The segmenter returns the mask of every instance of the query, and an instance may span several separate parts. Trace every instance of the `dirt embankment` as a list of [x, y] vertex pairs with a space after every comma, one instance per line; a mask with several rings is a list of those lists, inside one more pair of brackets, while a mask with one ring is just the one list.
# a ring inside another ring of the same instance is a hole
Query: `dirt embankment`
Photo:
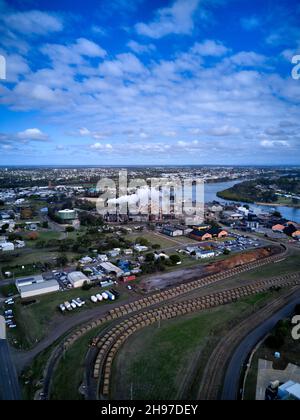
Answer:
[[138, 287], [145, 292], [151, 292], [149, 291], [159, 290], [179, 284], [194, 280], [223, 271], [264, 258], [280, 253], [280, 247], [276, 246], [271, 246], [248, 251], [242, 254], [230, 256], [225, 260], [203, 265], [204, 264], [190, 268], [181, 269], [167, 273], [157, 274], [148, 276], [142, 279]]

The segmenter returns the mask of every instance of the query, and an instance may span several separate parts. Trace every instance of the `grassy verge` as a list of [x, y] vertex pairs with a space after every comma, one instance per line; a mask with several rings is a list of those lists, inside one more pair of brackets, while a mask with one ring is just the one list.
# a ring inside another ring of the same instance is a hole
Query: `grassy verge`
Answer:
[[[155, 399], [153, 400], [192, 398], [196, 396], [202, 370], [216, 343], [224, 333], [232, 328], [233, 323], [250, 313], [258, 306], [264, 303], [273, 296], [273, 293], [264, 293], [246, 298], [238, 302], [161, 323], [160, 327], [156, 325], [146, 328], [129, 338], [116, 357], [113, 364], [113, 380], [112, 399], [129, 399], [132, 384], [133, 399]], [[195, 385], [190, 381], [197, 368], [197, 380]]]
[[51, 400], [80, 400], [84, 397], [80, 394], [79, 390], [84, 374], [85, 358], [90, 340], [104, 328], [104, 324], [100, 329], [98, 328], [92, 330], [79, 339], [65, 354], [63, 358], [60, 361], [55, 372], [52, 384]]

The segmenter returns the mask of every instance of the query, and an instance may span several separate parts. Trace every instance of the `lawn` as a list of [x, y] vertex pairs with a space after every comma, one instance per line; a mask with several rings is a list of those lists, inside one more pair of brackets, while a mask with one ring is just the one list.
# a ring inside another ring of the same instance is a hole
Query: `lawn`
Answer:
[[84, 374], [85, 360], [85, 356], [88, 350], [88, 346], [91, 338], [98, 334], [107, 324], [105, 324], [99, 327], [90, 331], [82, 337], [68, 350], [60, 361], [58, 366], [55, 372], [52, 385], [51, 400], [82, 400], [83, 396], [79, 392], [79, 388], [82, 382]]
[[[23, 349], [27, 349], [32, 347], [43, 338], [44, 338], [50, 325], [58, 322], [65, 317], [72, 316], [80, 311], [88, 310], [88, 309], [97, 307], [89, 300], [90, 296], [104, 290], [97, 287], [89, 290], [73, 289], [68, 291], [52, 293], [47, 295], [31, 298], [37, 302], [27, 306], [22, 305], [20, 299], [16, 301], [16, 303], [13, 309], [14, 311], [17, 328], [9, 332], [10, 341], [14, 343], [15, 347]], [[69, 301], [78, 297], [83, 299], [87, 302], [83, 307], [63, 314], [59, 311], [58, 306], [65, 301]], [[102, 303], [98, 303], [97, 306], [103, 305], [109, 306], [110, 301], [103, 301]], [[126, 291], [121, 295], [120, 300], [124, 299], [126, 296]]]
[[[242, 274], [243, 280], [254, 280], [266, 278], [277, 277], [286, 274], [295, 272], [300, 270], [300, 256], [299, 252], [295, 251], [292, 254], [282, 261], [277, 263], [274, 263], [263, 266], [258, 269], [247, 272]], [[239, 274], [238, 277], [242, 277]]]
[[136, 238], [142, 237], [150, 242], [151, 245], [155, 244], [159, 244], [161, 247], [161, 249], [179, 246], [177, 239], [170, 238], [164, 235], [155, 233], [153, 232], [137, 232], [139, 233], [130, 234], [125, 237], [125, 239], [135, 242]]
[[256, 306], [262, 304], [271, 297], [272, 293], [265, 293], [250, 297], [232, 304], [193, 314], [169, 321], [164, 321], [159, 325], [150, 326], [131, 336], [119, 352], [113, 364], [112, 399], [130, 399], [131, 386], [128, 384], [132, 384], [133, 399], [171, 400], [193, 398], [197, 388], [193, 382], [196, 373], [196, 385], [198, 385], [201, 372], [197, 367], [205, 365], [205, 361], [222, 335], [232, 327], [232, 323], [253, 311]]

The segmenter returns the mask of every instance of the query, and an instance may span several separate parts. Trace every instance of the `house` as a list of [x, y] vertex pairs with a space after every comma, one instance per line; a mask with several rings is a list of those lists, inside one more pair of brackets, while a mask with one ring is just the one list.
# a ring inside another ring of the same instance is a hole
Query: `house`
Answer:
[[3, 242], [1, 243], [0, 244], [0, 249], [4, 252], [10, 251], [14, 251], [15, 247], [13, 243], [11, 242]]
[[134, 246], [134, 250], [136, 250], [138, 252], [144, 252], [148, 250], [148, 247], [147, 246], [143, 246], [139, 244], [137, 244]]
[[169, 256], [166, 254], [162, 252], [160, 253], [154, 253], [154, 256], [155, 260], [161, 259], [161, 258], [165, 259], [169, 259]]
[[211, 258], [215, 256], [215, 252], [210, 250], [204, 251], [206, 250], [198, 250], [200, 251], [196, 251], [195, 257], [196, 259], [200, 259]]
[[165, 226], [164, 228], [163, 226], [162, 232], [163, 234], [174, 237], [177, 236], [182, 236], [183, 234], [183, 229], [175, 226]]
[[88, 264], [89, 264], [93, 261], [92, 258], [91, 258], [87, 256], [82, 258], [79, 260], [79, 263], [83, 265]]
[[200, 240], [203, 241], [212, 239], [213, 237], [218, 239], [226, 237], [228, 234], [228, 232], [218, 227], [211, 227], [207, 230], [198, 229], [194, 229], [190, 234], [189, 237], [196, 240]]
[[199, 246], [188, 246], [184, 249], [190, 254], [195, 251], [197, 251], [198, 247]]
[[108, 259], [107, 255], [103, 254], [98, 254], [97, 259], [101, 261], [101, 262], [105, 262], [109, 260]]
[[285, 228], [285, 226], [281, 224], [277, 224], [273, 226], [272, 227], [272, 231], [275, 232], [283, 233], [283, 232]]
[[121, 248], [115, 248], [112, 250], [108, 251], [108, 255], [113, 258], [114, 258], [120, 255], [121, 250], [119, 249]]
[[25, 246], [25, 241], [19, 240], [15, 240], [15, 247], [18, 248], [24, 248]]
[[224, 238], [224, 237], [228, 236], [228, 232], [227, 231], [222, 229], [218, 227], [213, 227], [208, 230], [208, 233], [212, 235], [212, 237], [220, 238]]
[[129, 248], [130, 249], [124, 249], [123, 251], [124, 255], [132, 255], [133, 254], [133, 250]]
[[295, 240], [296, 239], [300, 240], [300, 230], [296, 230], [293, 234], [292, 232], [292, 236]]
[[203, 241], [212, 239], [212, 235], [205, 230], [200, 230], [194, 229], [189, 235], [190, 238], [193, 239], [200, 241]]
[[293, 233], [297, 231], [296, 226], [295, 228], [294, 224], [291, 223], [289, 224], [284, 228], [283, 232], [288, 236], [292, 236]]

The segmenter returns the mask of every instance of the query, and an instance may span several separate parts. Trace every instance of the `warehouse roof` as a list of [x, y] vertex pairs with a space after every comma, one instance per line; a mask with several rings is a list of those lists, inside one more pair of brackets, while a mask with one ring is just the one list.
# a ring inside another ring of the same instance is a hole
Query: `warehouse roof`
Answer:
[[19, 289], [20, 293], [30, 292], [33, 291], [42, 290], [46, 289], [50, 287], [55, 287], [59, 286], [58, 282], [55, 280], [49, 280], [39, 283], [34, 283], [29, 285], [19, 286]]
[[23, 286], [24, 285], [39, 283], [43, 282], [44, 280], [42, 276], [43, 275], [35, 275], [37, 276], [26, 277], [17, 279], [16, 282], [16, 286], [19, 287]]
[[89, 280], [87, 276], [83, 273], [80, 271], [76, 271], [68, 273], [68, 280], [72, 283], [80, 282], [81, 281], [87, 281]]

